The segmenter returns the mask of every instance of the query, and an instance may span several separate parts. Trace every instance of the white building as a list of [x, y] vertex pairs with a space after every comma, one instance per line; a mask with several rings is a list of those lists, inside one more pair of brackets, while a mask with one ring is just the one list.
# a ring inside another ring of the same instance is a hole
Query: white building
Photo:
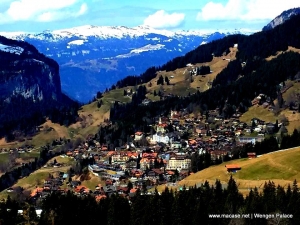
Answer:
[[136, 131], [134, 140], [137, 141], [141, 140], [143, 136], [143, 132], [139, 132], [141, 131], [137, 132]]
[[168, 144], [170, 140], [168, 136], [166, 135], [162, 135], [154, 134], [152, 137], [152, 141], [155, 142], [159, 143], [159, 142], [163, 143]]
[[184, 155], [178, 155], [174, 156], [171, 156], [166, 167], [167, 170], [176, 170], [176, 169], [180, 171], [182, 169], [189, 169], [191, 166], [191, 159]]

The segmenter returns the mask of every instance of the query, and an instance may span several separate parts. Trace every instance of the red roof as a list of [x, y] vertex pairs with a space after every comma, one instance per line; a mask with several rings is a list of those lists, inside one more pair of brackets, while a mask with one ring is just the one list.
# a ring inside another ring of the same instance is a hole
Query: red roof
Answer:
[[156, 158], [158, 154], [159, 153], [143, 153], [142, 156], [144, 158]]
[[250, 152], [246, 154], [249, 156], [256, 156], [256, 153], [254, 152]]
[[137, 190], [137, 188], [132, 188], [130, 191], [130, 193], [135, 193]]
[[101, 200], [102, 199], [106, 198], [106, 196], [104, 195], [97, 195], [95, 198], [97, 202]]
[[228, 169], [241, 169], [241, 167], [239, 165], [235, 164], [232, 164], [224, 166]]
[[176, 174], [172, 171], [167, 171], [166, 170], [167, 174], [172, 175]]
[[168, 126], [168, 125], [164, 123], [165, 124], [160, 124], [157, 126], [161, 127], [165, 127], [164, 128]]

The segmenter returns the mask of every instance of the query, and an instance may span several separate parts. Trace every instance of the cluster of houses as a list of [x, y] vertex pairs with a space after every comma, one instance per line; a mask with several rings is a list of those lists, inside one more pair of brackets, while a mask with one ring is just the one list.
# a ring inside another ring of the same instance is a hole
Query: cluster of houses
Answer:
[[28, 153], [33, 151], [34, 149], [35, 148], [31, 145], [23, 145], [25, 146], [14, 148], [0, 148], [0, 154], [3, 153]]
[[[68, 188], [60, 188], [67, 178], [67, 174], [60, 174], [58, 177], [46, 179], [43, 187], [37, 187], [32, 193], [32, 198], [47, 196], [47, 192], [56, 191], [64, 193], [68, 190], [72, 190], [75, 194], [80, 195], [93, 194], [97, 200], [104, 198], [113, 193], [128, 197], [133, 196], [138, 190], [150, 194], [149, 189], [153, 190], [156, 185], [163, 184], [169, 185], [175, 183], [179, 180], [183, 179], [191, 173], [192, 155], [196, 153], [201, 154], [209, 153], [211, 156], [211, 160], [222, 160], [225, 155], [231, 157], [232, 151], [235, 146], [262, 141], [265, 133], [269, 133], [279, 124], [267, 123], [254, 117], [249, 125], [238, 120], [241, 115], [238, 112], [228, 119], [223, 118], [219, 113], [218, 109], [209, 111], [204, 115], [191, 116], [187, 109], [177, 111], [171, 111], [169, 116], [163, 116], [156, 118], [155, 123], [151, 125], [154, 132], [148, 133], [137, 131], [132, 135], [132, 142], [129, 142], [123, 146], [111, 149], [111, 146], [98, 142], [91, 137], [79, 146], [74, 149], [70, 149], [65, 155], [77, 159], [88, 158], [93, 159], [93, 164], [88, 166], [89, 173], [99, 177], [103, 181], [92, 189], [83, 186], [79, 181], [69, 180], [68, 184]], [[255, 153], [250, 153], [249, 158], [256, 157]], [[253, 132], [257, 133], [257, 137], [253, 137]]]
[[[113, 149], [106, 145], [93, 140], [93, 145], [89, 140], [74, 150], [67, 152], [67, 156], [76, 158], [79, 154], [82, 158], [91, 157], [94, 159], [94, 164], [88, 167], [89, 171], [96, 176], [98, 176], [106, 182], [107, 186], [99, 187], [92, 192], [101, 193], [95, 196], [104, 196], [104, 194], [113, 193], [129, 194], [131, 190], [136, 190], [142, 187], [149, 189], [158, 184], [175, 182], [187, 176], [191, 173], [191, 157], [196, 152], [199, 154], [209, 153], [212, 160], [222, 159], [225, 155], [231, 156], [231, 152], [234, 146], [263, 140], [266, 130], [266, 124], [262, 121], [254, 118], [250, 125], [239, 121], [240, 114], [234, 114], [232, 118], [226, 120], [219, 115], [218, 110], [211, 110], [205, 115], [194, 117], [192, 119], [186, 109], [179, 111], [171, 111], [169, 117], [158, 117], [156, 122], [152, 126], [155, 132], [151, 134], [145, 133], [141, 131], [136, 131], [132, 137], [133, 141], [120, 147]], [[255, 132], [255, 128], [260, 128], [257, 137], [244, 136], [244, 134]], [[80, 193], [86, 193], [92, 191], [88, 189], [80, 186], [76, 189]], [[134, 185], [130, 190], [125, 188], [129, 181]], [[147, 145], [140, 147], [136, 147], [137, 143], [145, 143], [146, 140]], [[189, 133], [189, 138], [183, 138], [183, 133]], [[122, 179], [125, 183], [119, 184]]]
[[67, 189], [65, 189], [61, 188], [64, 182], [68, 175], [62, 172], [57, 176], [56, 177], [50, 176], [44, 180], [44, 182], [41, 186], [41, 187], [38, 186], [34, 189], [32, 191], [30, 195], [30, 196], [32, 200], [36, 200], [39, 198], [44, 199], [42, 198], [46, 198], [50, 193], [57, 191], [62, 193], [67, 191]]

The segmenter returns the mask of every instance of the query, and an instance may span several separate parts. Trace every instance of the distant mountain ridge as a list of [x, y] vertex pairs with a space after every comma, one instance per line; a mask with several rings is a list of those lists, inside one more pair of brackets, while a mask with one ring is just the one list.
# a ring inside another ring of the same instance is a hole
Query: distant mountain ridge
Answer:
[[141, 26], [130, 28], [122, 26], [110, 27], [101, 27], [89, 25], [62, 30], [46, 31], [36, 34], [14, 33], [0, 33], [4, 36], [19, 40], [23, 40], [35, 46], [39, 51], [55, 60], [59, 63], [61, 76], [62, 90], [73, 98], [82, 102], [86, 102], [92, 99], [95, 95], [97, 91], [103, 91], [120, 80], [129, 75], [139, 75], [151, 66], [159, 66], [176, 57], [181, 56], [201, 45], [226, 36], [230, 34], [243, 33], [250, 34], [252, 31], [244, 30], [240, 30], [206, 33], [202, 31], [176, 31], [158, 30], [145, 26]]
[[70, 38], [74, 37], [85, 38], [93, 36], [103, 39], [114, 38], [118, 38], [120, 39], [126, 37], [134, 38], [135, 37], [144, 36], [150, 34], [162, 35], [168, 37], [177, 37], [177, 38], [185, 36], [207, 36], [217, 32], [227, 34], [241, 33], [246, 34], [251, 34], [254, 32], [252, 30], [244, 29], [226, 30], [216, 31], [212, 32], [199, 30], [183, 30], [175, 31], [156, 29], [146, 26], [129, 27], [123, 26], [103, 26], [86, 25], [66, 29], [54, 30], [46, 30], [40, 33], [11, 32], [0, 32], [1, 35], [9, 37], [13, 39], [23, 40], [27, 38], [33, 38], [37, 39], [46, 40], [52, 39], [53, 41], [57, 41], [63, 38]]
[[296, 8], [295, 8], [287, 10], [283, 12], [278, 16], [271, 21], [270, 23], [265, 26], [264, 26], [262, 30], [264, 31], [272, 29], [277, 26], [283, 23], [287, 20], [291, 18], [293, 16], [300, 14], [300, 7]]

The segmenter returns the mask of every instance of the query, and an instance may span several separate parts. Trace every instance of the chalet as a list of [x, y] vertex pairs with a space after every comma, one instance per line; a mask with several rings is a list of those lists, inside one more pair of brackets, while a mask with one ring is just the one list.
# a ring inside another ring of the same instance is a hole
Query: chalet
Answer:
[[154, 159], [142, 158], [140, 161], [140, 169], [145, 170], [146, 170], [146, 169], [151, 167], [151, 165], [154, 165]]
[[129, 159], [127, 152], [119, 152], [119, 153], [112, 155], [111, 160], [112, 163], [124, 163], [128, 161]]
[[247, 155], [249, 159], [256, 158], [257, 157], [255, 152], [248, 152]]
[[117, 192], [117, 191], [116, 187], [112, 185], [107, 185], [109, 186], [104, 186], [103, 188], [106, 194], [109, 196]]
[[103, 151], [107, 151], [108, 150], [108, 146], [106, 145], [102, 145], [101, 150]]
[[142, 154], [142, 158], [154, 159], [158, 157], [156, 156], [159, 154], [155, 153], [151, 152], [152, 153], [144, 153]]
[[170, 116], [173, 121], [175, 120], [173, 119], [179, 120], [181, 116], [181, 113], [176, 111], [173, 111], [171, 110]]
[[228, 164], [230, 165], [225, 165], [226, 169], [227, 167], [227, 172], [230, 173], [231, 172], [235, 173], [236, 171], [241, 170], [241, 167], [239, 165], [235, 164]]
[[171, 143], [171, 148], [176, 148], [174, 149], [178, 148], [181, 148], [182, 147], [182, 143], [178, 141], [175, 141]]
[[137, 141], [141, 140], [143, 136], [143, 132], [138, 131], [138, 132], [135, 133], [134, 140]]
[[104, 199], [108, 196], [104, 195], [99, 195], [95, 196], [96, 201], [98, 202], [102, 199]]
[[169, 126], [165, 123], [160, 123], [162, 124], [158, 124], [156, 127], [156, 132], [159, 133], [165, 133], [166, 131], [166, 127]]
[[272, 123], [266, 123], [266, 132], [269, 134], [273, 134], [276, 129], [276, 125]]

